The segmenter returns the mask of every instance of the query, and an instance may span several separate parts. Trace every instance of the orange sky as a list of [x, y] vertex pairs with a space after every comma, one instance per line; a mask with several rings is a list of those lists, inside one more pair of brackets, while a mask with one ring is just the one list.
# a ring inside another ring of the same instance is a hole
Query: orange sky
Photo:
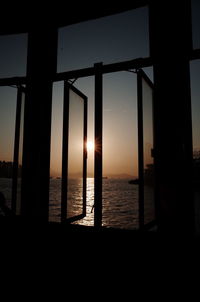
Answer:
[[[104, 116], [103, 121], [103, 171], [104, 175], [126, 174], [136, 176], [138, 172], [137, 161], [137, 122], [136, 91], [132, 85], [136, 78], [133, 74], [116, 73], [111, 76], [104, 77], [104, 91], [103, 112]], [[58, 83], [54, 85], [53, 103], [52, 128], [51, 163], [51, 167], [52, 175], [60, 176], [61, 172], [62, 129], [63, 83]], [[74, 104], [71, 110], [72, 117], [69, 122], [70, 127], [69, 146], [69, 163], [70, 161], [69, 172], [71, 174], [80, 172], [82, 168], [82, 147], [81, 143], [83, 138], [82, 133], [82, 125], [83, 125], [81, 104], [80, 106], [79, 101], [73, 94], [72, 96], [77, 104], [77, 109]], [[92, 78], [82, 81], [77, 81], [76, 86], [88, 96], [88, 141], [94, 142], [94, 94], [93, 79]], [[88, 151], [88, 174], [92, 176], [94, 168], [94, 150]], [[125, 83], [124, 89], [119, 84], [120, 82]]]

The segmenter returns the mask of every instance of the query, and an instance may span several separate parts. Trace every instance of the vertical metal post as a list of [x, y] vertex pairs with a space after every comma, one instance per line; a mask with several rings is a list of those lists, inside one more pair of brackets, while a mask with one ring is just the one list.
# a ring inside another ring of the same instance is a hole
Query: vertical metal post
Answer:
[[139, 163], [138, 164], [139, 184], [139, 227], [141, 230], [144, 226], [144, 160], [143, 155], [144, 157], [143, 142], [143, 114], [142, 95], [142, 77], [139, 70], [138, 70], [137, 75], [137, 94], [138, 114], [138, 159]]
[[163, 3], [156, 1], [151, 1], [149, 7], [150, 41], [150, 52], [154, 65], [155, 103], [154, 101], [155, 121], [155, 166], [156, 188], [156, 212], [159, 232], [182, 235], [190, 235], [194, 233], [195, 217], [193, 197], [192, 172], [192, 134], [190, 85], [189, 60], [192, 48], [191, 8], [191, 4], [189, 0], [184, 0], [177, 4], [174, 0], [169, 0], [164, 2], [165, 8], [163, 11]]
[[98, 228], [102, 227], [102, 106], [102, 70], [102, 63], [98, 63], [94, 65], [95, 71], [95, 151], [94, 174], [95, 178], [94, 181], [94, 226]]
[[49, 195], [50, 173], [50, 155], [51, 133], [52, 94], [52, 80], [56, 74], [57, 58], [57, 49], [58, 31], [56, 27], [52, 26], [48, 26], [39, 22], [36, 27], [31, 30], [28, 35], [27, 77], [26, 78], [26, 94], [25, 107], [23, 153], [22, 176], [22, 187], [21, 192], [22, 196], [21, 205], [22, 216], [23, 216], [33, 223], [39, 223], [48, 222], [49, 208]]
[[65, 221], [67, 217], [67, 201], [68, 181], [68, 148], [69, 128], [69, 85], [65, 80], [64, 85], [64, 94], [63, 115], [63, 132], [62, 153], [62, 179], [61, 200], [61, 222]]
[[13, 170], [12, 189], [12, 198], [11, 207], [14, 214], [16, 214], [16, 209], [17, 191], [17, 186], [18, 170], [19, 152], [20, 131], [21, 113], [22, 95], [22, 91], [20, 87], [19, 87], [17, 91], [17, 101], [16, 114], [15, 133], [14, 151], [13, 164]]
[[87, 187], [87, 102], [88, 104], [87, 99], [88, 98], [84, 98], [84, 128], [83, 132], [84, 137], [83, 146], [83, 214], [85, 217], [86, 213], [86, 209]]

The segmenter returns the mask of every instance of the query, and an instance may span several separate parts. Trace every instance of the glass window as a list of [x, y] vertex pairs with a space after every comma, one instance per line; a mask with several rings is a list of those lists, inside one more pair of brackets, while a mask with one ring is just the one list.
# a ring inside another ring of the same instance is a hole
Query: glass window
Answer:
[[84, 100], [76, 93], [70, 89], [69, 98], [69, 125], [68, 148], [68, 187], [67, 214], [67, 218], [72, 218], [70, 217], [81, 215], [83, 211], [83, 161], [84, 139]]
[[27, 52], [27, 47], [28, 35], [26, 34], [18, 34], [16, 35], [10, 35], [0, 36], [0, 67], [1, 65], [0, 72], [0, 78], [8, 77], [21, 76], [25, 76], [26, 74]]
[[16, 202], [16, 214], [19, 215], [21, 214], [21, 184], [22, 168], [23, 150], [23, 143], [24, 125], [24, 118], [25, 100], [25, 94], [26, 93], [22, 92], [21, 99], [21, 109], [20, 113], [19, 136], [19, 147], [18, 162], [17, 179], [17, 183]]
[[143, 98], [142, 96], [143, 112], [143, 143], [144, 177], [144, 224], [146, 224], [154, 220], [155, 220], [155, 208], [154, 185], [154, 161], [152, 155], [153, 150], [154, 146], [153, 131], [153, 90], [151, 86], [143, 78], [142, 83], [142, 90]]
[[199, 120], [200, 112], [200, 88], [199, 90], [200, 84], [199, 76], [200, 72], [200, 60], [195, 60], [190, 63], [191, 88], [191, 92], [192, 114], [192, 120], [193, 142], [193, 182], [194, 194], [195, 206], [196, 222], [197, 232], [199, 232], [200, 234], [200, 118]]
[[148, 8], [144, 7], [138, 9], [129, 11], [111, 16], [105, 17], [98, 19], [64, 27], [59, 29], [58, 52], [58, 64], [57, 68], [58, 72], [88, 67], [93, 66], [95, 62], [111, 63], [134, 59], [140, 57], [145, 57], [149, 56], [149, 39], [148, 16]]
[[193, 44], [193, 48], [196, 49], [200, 48], [200, 1], [198, 0], [193, 0], [191, 1], [192, 7], [192, 28]]
[[125, 229], [137, 229], [139, 225], [138, 216], [138, 184], [131, 181], [138, 179], [138, 157], [137, 104], [137, 89], [136, 74], [127, 72], [116, 72], [104, 76], [103, 79], [103, 177], [103, 213], [102, 222], [103, 226], [115, 227]]
[[62, 178], [61, 180], [62, 172], [62, 144], [63, 122], [63, 100], [64, 86], [64, 82], [58, 82], [53, 85], [52, 109], [52, 113], [51, 136], [51, 149], [50, 172], [50, 181], [49, 204], [49, 221], [60, 222], [61, 218], [61, 186]]
[[9, 207], [11, 206], [12, 186], [13, 167], [14, 145], [15, 131], [16, 111], [17, 89], [10, 87], [0, 87], [0, 190], [4, 195], [6, 199], [6, 202]]

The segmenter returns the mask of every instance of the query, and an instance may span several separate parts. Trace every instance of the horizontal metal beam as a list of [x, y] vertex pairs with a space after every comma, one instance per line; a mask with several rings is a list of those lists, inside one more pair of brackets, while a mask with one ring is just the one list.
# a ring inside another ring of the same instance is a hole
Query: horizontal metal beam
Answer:
[[[140, 58], [132, 60], [126, 61], [110, 64], [102, 65], [102, 74], [110, 73], [128, 70], [131, 69], [135, 69], [152, 66], [152, 59], [148, 57], [149, 58]], [[87, 68], [69, 71], [65, 72], [57, 73], [53, 81], [59, 81], [79, 78], [83, 77], [94, 76], [95, 74], [95, 68], [93, 67], [89, 67], [91, 68]]]
[[10, 78], [4, 78], [0, 79], [0, 86], [10, 86], [14, 85], [18, 86], [26, 84], [27, 79], [25, 78], [27, 77], [12, 77]]
[[[148, 58], [140, 58], [127, 61], [120, 62], [111, 64], [107, 64], [102, 66], [102, 72], [103, 74], [116, 72], [125, 71], [131, 69], [138, 69], [146, 67], [149, 67], [153, 65], [153, 61], [151, 57], [146, 57]], [[88, 68], [78, 69], [59, 73], [58, 72], [52, 80], [54, 82], [73, 79], [91, 76], [95, 76], [95, 72], [94, 67], [90, 67]], [[27, 79], [25, 76], [23, 77], [0, 78], [0, 86], [25, 85], [27, 81]], [[189, 59], [191, 60], [200, 59], [200, 49], [196, 49], [192, 51], [192, 52]]]
[[102, 70], [103, 68], [103, 74], [106, 73], [111, 73], [115, 72], [124, 71], [132, 69], [137, 69], [141, 68], [148, 67], [152, 66], [153, 63], [151, 58], [149, 57], [145, 58], [140, 58], [127, 61], [120, 62], [111, 64], [103, 65]]
[[[153, 62], [151, 58], [147, 57], [148, 58], [140, 58], [132, 60], [126, 61], [110, 64], [102, 65], [102, 74], [124, 71], [132, 69], [137, 69], [152, 66]], [[55, 76], [52, 80], [54, 82], [73, 79], [91, 76], [95, 76], [95, 68], [93, 67], [88, 67], [90, 68], [86, 68], [74, 70], [58, 73]], [[0, 86], [22, 85], [25, 85], [27, 81], [27, 77], [13, 77], [9, 78], [4, 78], [0, 79]]]
[[[0, 23], [0, 35], [14, 34], [19, 33], [27, 33], [36, 29], [45, 27], [50, 28], [54, 27], [57, 28], [74, 24], [99, 18], [110, 16], [117, 14], [122, 13], [126, 11], [136, 9], [140, 7], [148, 5], [150, 0], [134, 0], [126, 2], [117, 2], [112, 6], [108, 6], [106, 2], [106, 4], [101, 3], [97, 5], [96, 3], [87, 5], [85, 2], [81, 2], [78, 4], [79, 10], [82, 14], [77, 14], [77, 1], [68, 1], [67, 10], [64, 4], [60, 3], [58, 4], [54, 1], [48, 3], [48, 13], [45, 7], [40, 7], [39, 11], [38, 8], [34, 3], [34, 1], [30, 0], [33, 4], [31, 6], [31, 11], [26, 7], [22, 10], [18, 3], [14, 4], [12, 2], [12, 9], [9, 13], [9, 19], [6, 13], [1, 14]], [[3, 12], [6, 12], [10, 10], [10, 6], [5, 0], [3, 5], [2, 3], [1, 8]], [[35, 22], [35, 15], [37, 15], [37, 22]]]

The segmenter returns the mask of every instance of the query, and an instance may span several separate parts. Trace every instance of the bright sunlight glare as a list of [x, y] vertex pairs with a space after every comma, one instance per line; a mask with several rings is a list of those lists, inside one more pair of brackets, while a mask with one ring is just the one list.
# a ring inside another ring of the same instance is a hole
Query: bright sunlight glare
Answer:
[[88, 141], [87, 144], [87, 151], [93, 151], [94, 149], [94, 143], [92, 141]]

